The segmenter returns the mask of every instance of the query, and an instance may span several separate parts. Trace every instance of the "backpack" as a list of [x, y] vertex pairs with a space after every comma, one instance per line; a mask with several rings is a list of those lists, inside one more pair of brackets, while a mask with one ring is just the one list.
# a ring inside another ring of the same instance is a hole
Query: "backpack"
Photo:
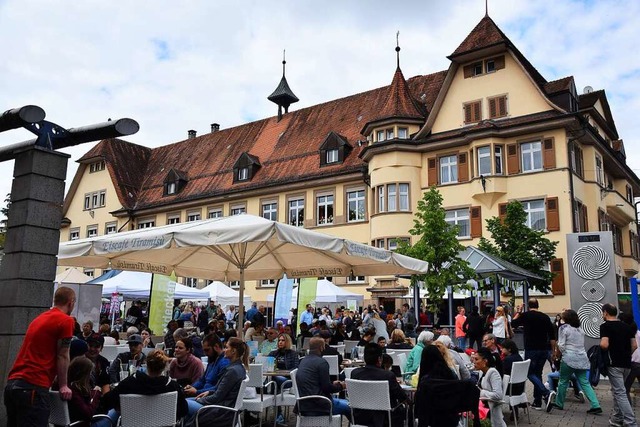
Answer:
[[590, 347], [587, 353], [590, 363], [589, 381], [592, 386], [597, 386], [599, 382], [600, 376], [608, 376], [607, 367], [610, 365], [608, 351], [604, 350], [598, 345], [593, 345], [595, 346]]

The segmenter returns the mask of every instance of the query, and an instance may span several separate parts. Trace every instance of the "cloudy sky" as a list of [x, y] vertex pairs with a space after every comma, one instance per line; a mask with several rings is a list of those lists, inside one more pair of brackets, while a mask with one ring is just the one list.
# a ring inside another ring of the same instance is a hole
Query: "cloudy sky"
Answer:
[[[396, 31], [400, 31], [401, 65], [406, 77], [444, 70], [450, 65], [447, 58], [485, 14], [485, 0], [357, 1], [272, 1], [266, 0], [244, 1], [92, 1], [0, 0], [0, 34], [2, 58], [0, 65], [0, 111], [28, 104], [40, 105], [47, 113], [47, 119], [68, 128], [129, 116], [140, 123], [140, 132], [125, 139], [151, 148], [185, 139], [189, 128], [204, 134], [215, 121], [225, 128], [276, 114], [277, 107], [266, 99], [280, 81], [282, 52], [286, 48], [288, 82], [300, 101], [292, 107], [297, 109], [389, 84], [395, 68]], [[624, 139], [629, 165], [640, 175], [638, 140], [640, 133], [640, 58], [638, 54], [640, 3], [636, 0], [601, 1], [555, 0], [489, 0], [489, 15], [549, 81], [573, 74], [579, 91], [586, 85], [606, 90], [620, 136]], [[13, 162], [0, 163], [0, 202], [10, 190]], [[67, 186], [75, 173], [78, 158], [93, 146], [88, 144], [64, 151], [71, 155]], [[0, 133], [0, 145], [32, 138], [24, 129]]]

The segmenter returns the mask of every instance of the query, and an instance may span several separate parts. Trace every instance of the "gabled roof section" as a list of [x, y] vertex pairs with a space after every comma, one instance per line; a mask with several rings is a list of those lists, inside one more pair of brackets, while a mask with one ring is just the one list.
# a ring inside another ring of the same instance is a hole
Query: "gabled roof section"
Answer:
[[346, 137], [340, 135], [333, 131], [331, 131], [327, 136], [319, 148], [320, 150], [327, 149], [334, 149], [347, 146], [349, 149], [352, 148], [348, 142]]
[[570, 91], [574, 80], [573, 76], [569, 76], [554, 81], [548, 82], [544, 85], [545, 92], [548, 94], [551, 94], [563, 91]]
[[500, 30], [493, 20], [488, 15], [483, 18], [456, 49], [448, 58], [452, 60], [457, 57], [486, 48], [501, 44], [507, 45], [511, 43], [504, 33]]
[[618, 138], [617, 128], [616, 127], [607, 98], [606, 94], [604, 90], [598, 90], [587, 93], [579, 94], [579, 106], [580, 110], [594, 108], [595, 105], [599, 100], [604, 112], [604, 118], [607, 124], [614, 133], [614, 139]]
[[186, 173], [172, 168], [168, 173], [165, 182], [174, 182], [179, 180], [182, 181], [188, 181], [188, 177]]
[[261, 164], [258, 158], [258, 157], [252, 155], [247, 152], [243, 152], [235, 163], [234, 168], [251, 166], [252, 165], [261, 166]]
[[[106, 161], [106, 166], [117, 193], [119, 201], [126, 210], [134, 207], [138, 192], [145, 178], [145, 174], [152, 151], [150, 148], [135, 144], [116, 138], [101, 141], [78, 160], [78, 163], [90, 163], [98, 159], [102, 159]], [[72, 196], [70, 187], [70, 190], [68, 197]]]
[[400, 67], [397, 67], [391, 84], [388, 88], [387, 95], [379, 109], [378, 113], [373, 120], [366, 123], [362, 130], [362, 134], [367, 134], [372, 124], [389, 119], [406, 119], [424, 121], [426, 113], [423, 108], [416, 101], [411, 94], [407, 81], [405, 79]]
[[488, 53], [495, 53], [501, 50], [509, 49], [528, 72], [536, 83], [542, 88], [548, 82], [516, 47], [489, 16], [485, 16], [476, 26], [452, 54], [448, 58], [452, 61], [460, 64], [466, 62], [471, 61], [475, 55], [481, 55], [485, 50]]

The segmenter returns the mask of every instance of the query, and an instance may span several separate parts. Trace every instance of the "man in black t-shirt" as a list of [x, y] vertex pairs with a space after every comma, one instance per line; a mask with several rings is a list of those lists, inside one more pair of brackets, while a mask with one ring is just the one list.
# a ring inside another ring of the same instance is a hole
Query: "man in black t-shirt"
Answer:
[[614, 401], [614, 409], [610, 421], [611, 426], [637, 426], [635, 415], [628, 398], [624, 384], [625, 379], [630, 372], [631, 364], [631, 354], [637, 348], [634, 333], [631, 327], [617, 318], [617, 308], [610, 304], [605, 304], [602, 308], [604, 322], [600, 327], [600, 335], [601, 339], [600, 346], [603, 350], [608, 350], [608, 356], [610, 364], [607, 369], [610, 386]]
[[539, 303], [535, 298], [529, 299], [529, 311], [523, 313], [521, 307], [512, 320], [512, 327], [524, 326], [524, 346], [525, 354], [524, 358], [531, 360], [528, 376], [528, 379], [534, 384], [534, 398], [531, 406], [535, 409], [542, 409], [544, 399], [544, 405], [549, 404], [549, 399], [550, 392], [544, 385], [542, 379], [542, 373], [544, 366], [556, 344], [555, 330], [549, 316], [539, 311]]

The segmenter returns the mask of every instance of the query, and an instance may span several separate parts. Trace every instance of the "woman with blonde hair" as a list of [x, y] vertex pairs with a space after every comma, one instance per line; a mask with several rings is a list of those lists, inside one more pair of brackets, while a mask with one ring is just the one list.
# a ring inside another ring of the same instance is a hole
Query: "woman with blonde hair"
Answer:
[[404, 333], [401, 329], [395, 329], [391, 332], [390, 341], [386, 348], [390, 349], [411, 349], [414, 347], [406, 341], [406, 337]]
[[498, 344], [502, 344], [503, 341], [507, 338], [508, 320], [505, 314], [503, 306], [498, 306], [495, 311], [495, 316], [492, 322], [492, 332], [495, 337]]
[[432, 345], [436, 346], [442, 355], [444, 360], [449, 368], [455, 375], [457, 379], [460, 379], [459, 369], [453, 359], [447, 347], [443, 342], [439, 341], [435, 341]]

